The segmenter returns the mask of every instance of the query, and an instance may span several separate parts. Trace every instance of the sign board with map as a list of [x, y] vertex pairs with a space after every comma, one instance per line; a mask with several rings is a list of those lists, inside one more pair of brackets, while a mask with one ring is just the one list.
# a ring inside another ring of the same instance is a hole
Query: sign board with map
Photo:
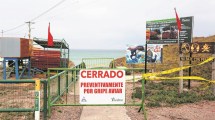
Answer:
[[181, 43], [179, 47], [180, 47], [180, 53], [185, 53], [183, 54], [190, 53], [195, 53], [193, 54], [198, 53], [214, 53], [215, 46], [215, 42], [203, 42], [199, 43]]

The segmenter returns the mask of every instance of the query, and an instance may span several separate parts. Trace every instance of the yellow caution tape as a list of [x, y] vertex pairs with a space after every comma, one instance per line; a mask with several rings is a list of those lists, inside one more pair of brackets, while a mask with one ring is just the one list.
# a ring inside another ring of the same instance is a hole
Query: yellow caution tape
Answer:
[[215, 57], [211, 57], [202, 62], [196, 65], [192, 65], [180, 67], [167, 70], [161, 72], [151, 73], [147, 73], [142, 75], [142, 77], [146, 80], [170, 80], [185, 79], [190, 79], [194, 80], [205, 81], [210, 83], [214, 83], [215, 85], [215, 80], [208, 80], [204, 78], [197, 76], [190, 76], [174, 77], [158, 77], [156, 76], [161, 75], [168, 74], [176, 72], [186, 69], [187, 69], [191, 67], [198, 66], [202, 65], [211, 61], [214, 59], [215, 59]]
[[197, 76], [190, 76], [176, 77], [161, 77], [151, 76], [146, 79], [147, 80], [152, 80], [150, 81], [157, 80], [171, 80], [184, 79], [190, 79], [194, 80], [205, 81], [211, 83], [215, 83], [215, 80], [208, 80], [204, 78]]
[[152, 76], [154, 76], [168, 74], [180, 71], [186, 69], [191, 68], [189, 67], [199, 66], [209, 62], [213, 60], [215, 57], [211, 57], [206, 60], [196, 65], [194, 65], [190, 66], [192, 65], [180, 67], [171, 69], [170, 70], [166, 70], [161, 72], [153, 73], [149, 73], [143, 74], [143, 76], [141, 77], [146, 78]]
[[215, 60], [215, 57], [213, 56], [209, 58], [202, 62], [198, 64], [197, 65], [197, 66], [202, 65], [213, 60], [214, 58]]

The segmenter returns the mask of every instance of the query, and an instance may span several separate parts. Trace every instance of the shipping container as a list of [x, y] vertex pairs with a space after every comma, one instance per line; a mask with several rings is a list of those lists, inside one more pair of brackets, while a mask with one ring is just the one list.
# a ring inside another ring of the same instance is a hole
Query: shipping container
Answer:
[[0, 57], [18, 58], [21, 58], [30, 57], [32, 50], [33, 45], [33, 41], [30, 39], [21, 38], [11, 37], [0, 37]]
[[60, 51], [49, 50], [45, 50], [33, 49], [31, 56], [31, 65], [33, 68], [37, 68], [43, 70], [47, 70], [49, 68], [56, 68], [60, 67], [61, 62], [60, 55], [61, 55]]

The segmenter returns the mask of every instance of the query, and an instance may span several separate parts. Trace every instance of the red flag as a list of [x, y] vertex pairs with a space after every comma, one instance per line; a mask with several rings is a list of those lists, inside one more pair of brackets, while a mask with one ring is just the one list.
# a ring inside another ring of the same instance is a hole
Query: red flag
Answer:
[[54, 45], [53, 41], [53, 37], [50, 31], [50, 24], [49, 22], [48, 31], [48, 46], [53, 46]]
[[176, 7], [175, 9], [176, 19], [179, 32], [180, 30], [181, 32], [181, 22], [176, 11]]

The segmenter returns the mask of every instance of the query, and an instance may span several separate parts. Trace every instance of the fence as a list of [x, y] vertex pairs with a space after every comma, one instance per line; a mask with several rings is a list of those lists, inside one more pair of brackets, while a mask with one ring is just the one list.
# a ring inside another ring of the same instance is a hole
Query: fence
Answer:
[[[35, 80], [0, 80], [0, 96], [1, 94], [0, 101], [0, 119], [34, 119], [35, 103]], [[41, 80], [41, 96], [40, 94], [41, 99], [40, 104], [41, 112], [43, 112], [43, 115], [40, 117], [44, 117], [42, 118], [46, 119], [47, 113], [47, 81], [43, 80]]]
[[114, 68], [115, 64], [114, 66], [114, 58], [83, 58], [82, 61], [82, 63], [85, 63], [85, 67], [88, 68]]
[[[78, 82], [79, 77], [78, 73], [79, 73], [81, 67], [77, 68], [73, 68], [69, 69], [65, 68], [52, 68], [48, 69], [48, 110], [49, 117], [51, 114], [51, 108], [54, 106], [139, 106], [144, 109], [144, 82], [145, 82], [142, 78], [143, 69], [139, 68], [135, 68], [129, 69], [125, 68], [113, 69], [108, 69], [111, 70], [125, 70], [126, 74], [126, 78], [127, 80], [125, 90], [126, 88], [125, 103], [123, 104], [80, 104], [79, 101], [79, 80]], [[53, 76], [50, 75], [50, 71], [62, 71]], [[141, 99], [136, 99], [135, 96], [139, 94], [140, 97], [141, 95]], [[136, 89], [137, 87], [142, 89]], [[100, 70], [102, 69], [101, 67]]]
[[[65, 68], [59, 69], [61, 68], [57, 69], [53, 68], [54, 69], [48, 69], [48, 105], [50, 109], [50, 106], [60, 99], [61, 97], [65, 92], [68, 93], [69, 87], [73, 84], [74, 82], [74, 85], [77, 80], [78, 71], [73, 71], [75, 70], [69, 71]], [[86, 64], [82, 63], [73, 68], [74, 69], [79, 69], [85, 67], [85, 65]], [[51, 76], [52, 74], [50, 73], [57, 73], [52, 76]], [[66, 95], [66, 102], [67, 100], [67, 93]], [[49, 111], [50, 113], [50, 110]]]
[[[35, 80], [0, 80], [0, 119], [34, 119], [35, 103]], [[57, 74], [55, 73], [56, 71], [52, 71], [52, 74], [55, 74], [54, 76], [52, 76], [53, 82], [50, 94], [53, 96], [52, 101], [53, 103], [59, 99], [62, 94], [66, 91], [69, 91], [65, 87], [67, 84], [67, 88], [70, 86], [74, 78], [75, 77], [70, 75], [74, 74], [78, 74], [78, 71], [74, 71], [67, 73], [64, 71], [58, 71], [57, 70]], [[40, 111], [44, 113], [40, 116], [42, 117], [40, 118], [47, 119], [47, 106], [48, 101], [47, 96], [47, 88], [48, 88], [47, 84], [48, 80], [41, 80], [40, 93]], [[85, 66], [85, 64], [81, 64], [75, 67], [76, 68], [80, 68]], [[56, 87], [58, 87], [55, 91], [55, 84], [61, 85]], [[61, 81], [59, 80], [66, 79], [66, 77], [68, 81]]]

